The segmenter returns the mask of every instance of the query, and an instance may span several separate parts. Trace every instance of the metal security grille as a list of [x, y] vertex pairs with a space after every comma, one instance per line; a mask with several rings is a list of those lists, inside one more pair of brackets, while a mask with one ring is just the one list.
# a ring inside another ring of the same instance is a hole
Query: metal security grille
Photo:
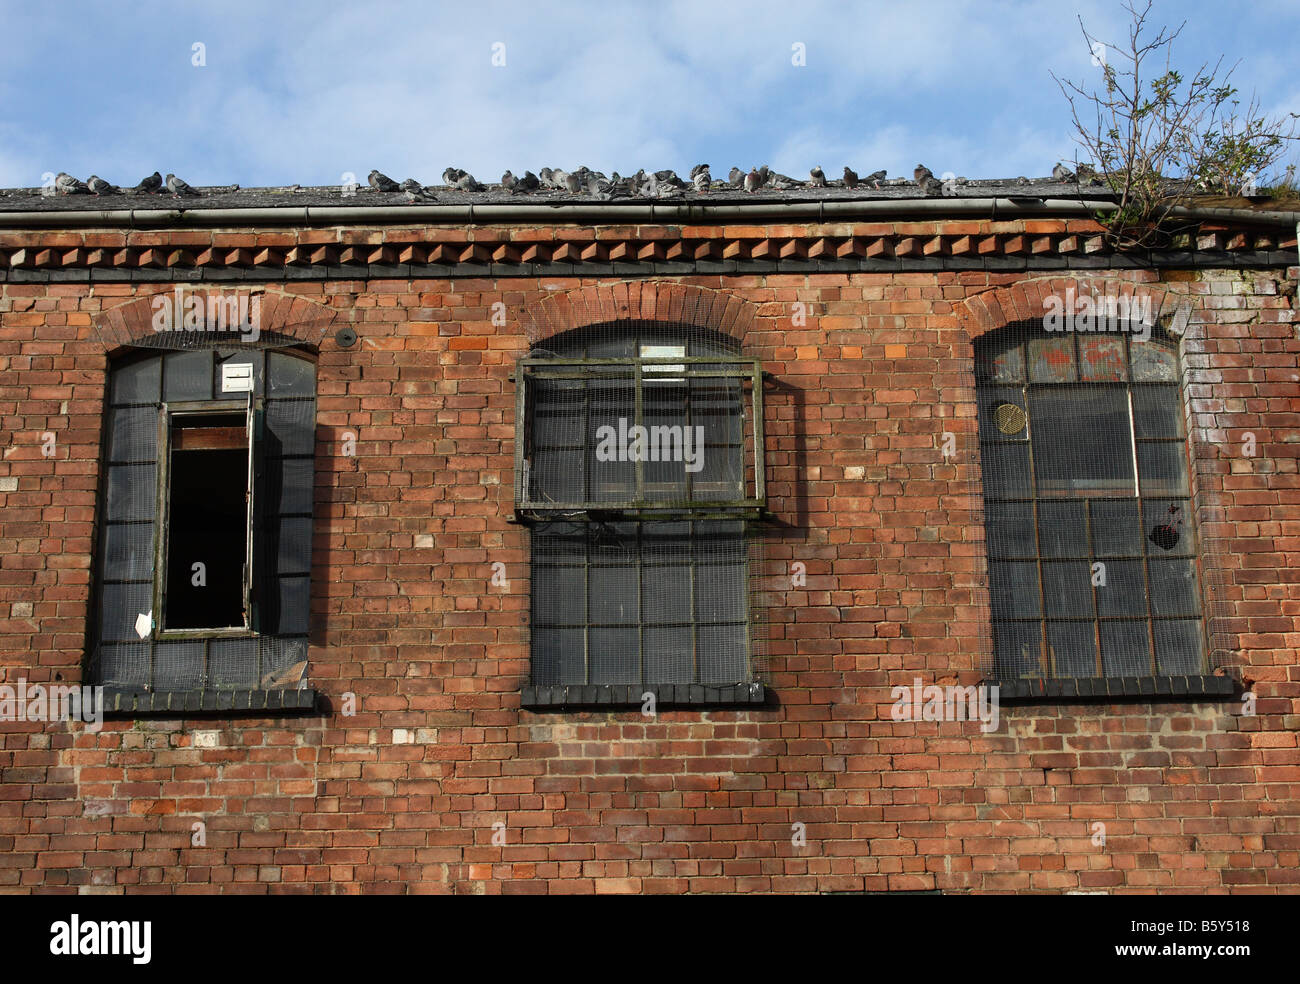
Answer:
[[757, 360], [739, 358], [729, 345], [700, 333], [654, 325], [630, 327], [626, 333], [612, 337], [582, 333], [561, 343], [564, 351], [536, 350], [520, 362], [516, 373], [518, 417], [523, 423], [523, 436], [516, 446], [516, 509], [521, 518], [553, 518], [555, 514], [591, 510], [636, 512], [639, 516], [676, 514], [695, 519], [706, 508], [722, 513], [761, 510], [766, 500], [762, 458], [762, 370]]
[[1156, 329], [1145, 339], [1133, 332], [1086, 334], [1011, 327], [976, 343], [977, 391], [996, 672], [1000, 678], [1133, 677], [1206, 673], [1205, 644], [1176, 345]]
[[737, 344], [705, 330], [650, 323], [621, 323], [559, 335], [521, 361], [516, 377], [521, 436], [516, 451], [516, 513], [531, 526], [532, 685], [537, 687], [694, 685], [729, 686], [753, 680], [756, 650], [750, 572], [755, 543], [747, 534], [747, 522], [763, 505], [762, 372], [755, 360], [740, 358]]
[[[145, 690], [239, 689], [296, 686], [305, 678], [312, 532], [312, 486], [315, 421], [315, 367], [311, 361], [286, 352], [245, 349], [202, 349], [134, 354], [114, 364], [111, 374], [98, 558], [96, 641], [89, 658], [89, 676], [102, 685]], [[159, 438], [167, 405], [221, 400], [223, 362], [251, 364], [252, 395], [261, 407], [255, 450], [254, 603], [252, 630], [235, 636], [197, 630], [162, 639], [156, 623], [155, 580], [160, 535], [158, 473]]]

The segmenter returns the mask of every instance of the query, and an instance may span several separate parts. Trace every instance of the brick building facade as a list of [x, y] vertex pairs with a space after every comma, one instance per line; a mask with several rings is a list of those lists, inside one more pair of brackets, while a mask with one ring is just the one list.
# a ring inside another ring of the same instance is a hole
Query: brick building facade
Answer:
[[[891, 891], [1295, 892], [1300, 884], [1300, 606], [1296, 447], [1300, 348], [1295, 317], [1295, 232], [1275, 214], [1201, 213], [1161, 251], [1113, 250], [1083, 210], [989, 198], [948, 205], [864, 202], [832, 218], [783, 201], [579, 210], [549, 218], [546, 206], [418, 220], [411, 210], [203, 218], [202, 207], [157, 223], [67, 210], [6, 214], [0, 234], [0, 684], [109, 683], [110, 714], [98, 732], [81, 723], [0, 721], [0, 890], [13, 891], [596, 893]], [[613, 332], [634, 323], [722, 339], [760, 366], [766, 514], [741, 519], [754, 534], [747, 577], [754, 638], [749, 675], [648, 687], [664, 706], [643, 714], [640, 679], [622, 689], [584, 680], [570, 689], [536, 677], [534, 524], [516, 515], [519, 361], [585, 328]], [[1192, 537], [1204, 666], [1170, 671], [1158, 632], [1153, 672], [1118, 674], [1099, 672], [1002, 674], [1000, 722], [898, 720], [896, 688], [999, 680], [989, 576], [976, 354], [980, 340], [1042, 320], [1046, 299], [1066, 294], [1148, 298], [1175, 358]], [[314, 431], [305, 674], [261, 674], [256, 686], [113, 684], [95, 658], [107, 618], [109, 493], [114, 367], [159, 351], [155, 298], [180, 284], [259, 297], [263, 342], [314, 365]]]

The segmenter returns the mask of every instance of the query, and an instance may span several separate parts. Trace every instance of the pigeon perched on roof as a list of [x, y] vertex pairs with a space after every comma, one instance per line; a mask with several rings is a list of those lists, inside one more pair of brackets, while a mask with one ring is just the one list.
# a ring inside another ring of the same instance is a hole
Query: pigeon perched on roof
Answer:
[[669, 169], [655, 172], [654, 176], [660, 185], [666, 184], [677, 189], [684, 189], [690, 186], [684, 181], [673, 170]]
[[731, 187], [735, 188], [739, 188], [743, 187], [745, 176], [745, 172], [734, 166], [729, 170], [728, 180]]
[[862, 182], [874, 188], [878, 189], [886, 177], [888, 170], [882, 169], [869, 174]]
[[413, 178], [408, 178], [402, 182], [400, 187], [406, 194], [409, 200], [414, 201], [420, 200], [425, 201], [432, 201], [436, 200], [434, 195], [428, 191], [425, 187]]
[[814, 166], [810, 171], [810, 186], [818, 188], [826, 187], [826, 180], [824, 172], [820, 166]]
[[171, 173], [166, 174], [166, 185], [172, 193], [174, 197], [179, 198], [183, 196], [198, 196], [199, 192], [194, 189], [183, 180]]
[[915, 183], [919, 186], [923, 186], [927, 179], [933, 178], [933, 174], [931, 170], [922, 164], [919, 164], [915, 167], [913, 175]]
[[694, 190], [698, 193], [706, 193], [709, 189], [712, 180], [708, 165], [702, 165], [699, 170], [693, 168], [692, 179]]
[[514, 195], [518, 184], [518, 180], [509, 169], [503, 173], [500, 183], [503, 190]]
[[87, 181], [87, 185], [90, 191], [97, 196], [104, 194], [113, 194], [120, 193], [121, 189], [116, 186], [97, 176], [92, 174]]
[[776, 190], [782, 191], [804, 186], [804, 182], [794, 179], [789, 176], [776, 172], [769, 172], [766, 179], [765, 184]]
[[400, 190], [400, 186], [391, 178], [375, 169], [368, 174], [368, 182], [371, 187], [377, 191], [384, 192], [395, 192]]
[[467, 173], [463, 173], [456, 183], [456, 189], [460, 191], [469, 192], [479, 192], [485, 190], [485, 187], [474, 178], [472, 174]]
[[1062, 163], [1056, 163], [1052, 170], [1051, 175], [1054, 180], [1065, 182], [1074, 180], [1077, 175]]
[[846, 165], [843, 170], [843, 182], [845, 187], [851, 189], [856, 187], [859, 181], [858, 174]]
[[154, 193], [159, 191], [162, 187], [163, 181], [161, 174], [157, 171], [143, 179], [131, 190], [136, 194]]
[[537, 190], [540, 185], [539, 177], [529, 170], [526, 170], [523, 176], [515, 178], [512, 191], [517, 192], [529, 192]]
[[931, 176], [917, 183], [926, 197], [938, 197], [942, 196], [944, 188], [944, 182], [932, 176]]
[[55, 187], [60, 194], [83, 194], [90, 193], [86, 183], [64, 172], [59, 172], [55, 179]]
[[762, 179], [757, 169], [751, 168], [750, 172], [744, 177], [744, 191], [752, 193], [758, 190], [762, 183]]
[[444, 185], [452, 188], [456, 187], [461, 178], [468, 174], [463, 170], [452, 167], [447, 167], [442, 174]]
[[697, 164], [690, 169], [689, 176], [693, 181], [699, 172], [709, 170], [710, 166], [709, 164]]
[[551, 174], [552, 186], [555, 190], [562, 191], [567, 190], [567, 180], [569, 173], [561, 168], [554, 168]]
[[553, 169], [548, 167], [542, 167], [539, 172], [539, 181], [542, 187], [553, 190], [556, 186]]
[[766, 186], [770, 181], [772, 173], [770, 168], [766, 165], [762, 165], [757, 168], [757, 172], [759, 176], [761, 186]]
[[582, 189], [582, 181], [576, 173], [570, 173], [565, 175], [564, 180], [564, 188], [571, 194], [578, 194]]

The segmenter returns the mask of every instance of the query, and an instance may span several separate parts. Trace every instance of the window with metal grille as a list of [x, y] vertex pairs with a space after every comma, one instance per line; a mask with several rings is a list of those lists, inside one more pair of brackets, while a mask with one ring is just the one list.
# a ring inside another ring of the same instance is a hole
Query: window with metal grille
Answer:
[[304, 685], [307, 659], [315, 426], [315, 366], [292, 351], [204, 348], [188, 351], [145, 351], [120, 359], [111, 368], [99, 529], [95, 639], [89, 659], [89, 677], [105, 687], [146, 692], [268, 689]]
[[979, 432], [993, 624], [996, 675], [1001, 679], [1164, 676], [1206, 674], [1206, 652], [1176, 344], [1158, 331], [1087, 334], [1011, 326], [976, 342]]
[[647, 324], [586, 329], [559, 336], [521, 362], [516, 375], [520, 433], [516, 457], [516, 516], [531, 526], [531, 679], [525, 704], [641, 703], [644, 690], [676, 703], [729, 703], [762, 700], [762, 688], [754, 683], [748, 524], [760, 514], [763, 501], [762, 370], [729, 340], [706, 332]]

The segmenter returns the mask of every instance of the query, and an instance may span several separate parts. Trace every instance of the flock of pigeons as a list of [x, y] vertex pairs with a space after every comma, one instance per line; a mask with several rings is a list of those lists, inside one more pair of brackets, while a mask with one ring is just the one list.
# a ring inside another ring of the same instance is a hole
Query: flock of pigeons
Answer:
[[[716, 190], [742, 190], [752, 193], [764, 188], [781, 191], [794, 188], [840, 186], [852, 189], [860, 186], [878, 188], [897, 182], [886, 182], [886, 170], [881, 170], [862, 178], [846, 165], [841, 181], [829, 181], [820, 167], [811, 168], [809, 180], [801, 181], [773, 171], [765, 165], [746, 172], [736, 166], [731, 168], [726, 181], [713, 179], [708, 163], [692, 167], [688, 179], [682, 179], [672, 170], [647, 172], [643, 169], [630, 176], [608, 175], [583, 166], [570, 173], [561, 168], [544, 167], [535, 175], [531, 170], [518, 177], [508, 170], [502, 176], [499, 187], [512, 195], [540, 191], [564, 192], [573, 195], [586, 195], [597, 200], [621, 198], [671, 198], [692, 190], [700, 194]], [[432, 191], [409, 177], [400, 184], [378, 170], [372, 170], [368, 177], [369, 186], [379, 192], [404, 192], [410, 201], [436, 201]], [[473, 192], [487, 190], [471, 173], [450, 166], [442, 173], [443, 185], [450, 190]], [[930, 181], [934, 183], [936, 195], [942, 186], [927, 168], [919, 164], [915, 173], [917, 182], [930, 194]]]
[[[60, 194], [92, 194], [98, 196], [108, 194], [123, 194], [123, 189], [93, 174], [84, 182], [64, 172], [59, 172], [54, 181], [54, 188]], [[161, 193], [165, 187], [174, 197], [179, 198], [189, 196], [196, 197], [200, 194], [183, 180], [170, 173], [166, 175], [165, 179], [156, 171], [125, 192], [133, 194], [150, 194]]]
[[[648, 173], [643, 169], [631, 176], [609, 175], [581, 166], [571, 173], [560, 168], [543, 167], [537, 175], [528, 170], [520, 177], [507, 170], [501, 178], [500, 188], [513, 195], [538, 191], [553, 191], [605, 200], [620, 198], [671, 198], [692, 190], [698, 193], [737, 190], [753, 193], [765, 188], [776, 191], [808, 187], [880, 188], [914, 183], [927, 198], [956, 193], [949, 186], [968, 184], [965, 178], [938, 179], [925, 165], [916, 165], [911, 183], [906, 178], [888, 179], [883, 169], [862, 177], [845, 165], [841, 180], [828, 180], [821, 167], [812, 167], [808, 180], [798, 180], [773, 171], [765, 165], [745, 171], [732, 166], [725, 181], [713, 179], [708, 163], [693, 166], [687, 179], [680, 178], [672, 169]], [[166, 190], [175, 198], [196, 197], [201, 194], [171, 172], [164, 178], [156, 171], [125, 191], [93, 174], [84, 182], [62, 171], [55, 177], [54, 188], [60, 194], [159, 194]], [[377, 192], [404, 193], [409, 202], [436, 201], [435, 193], [411, 177], [400, 183], [377, 170], [370, 171], [367, 184]], [[449, 166], [442, 174], [444, 188], [464, 192], [478, 192], [489, 190], [466, 171]], [[1100, 180], [1088, 165], [1079, 165], [1077, 174], [1058, 162], [1051, 173], [1054, 180], [1096, 184]]]

